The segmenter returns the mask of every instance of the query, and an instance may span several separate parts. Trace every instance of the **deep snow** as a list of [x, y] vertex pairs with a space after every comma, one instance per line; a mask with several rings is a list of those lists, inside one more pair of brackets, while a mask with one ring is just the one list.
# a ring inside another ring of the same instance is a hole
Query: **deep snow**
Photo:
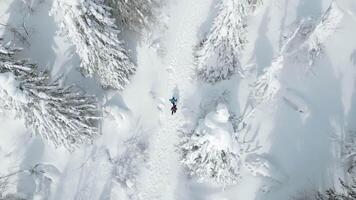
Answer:
[[[344, 178], [343, 166], [335, 137], [356, 129], [356, 102], [355, 97], [356, 63], [356, 3], [352, 0], [335, 0], [336, 4], [343, 15], [334, 33], [324, 39], [325, 52], [309, 73], [297, 63], [286, 63], [280, 71], [278, 82], [283, 88], [282, 93], [270, 102], [251, 112], [248, 100], [253, 82], [272, 64], [278, 61], [285, 36], [301, 19], [309, 17], [319, 18], [330, 5], [331, 0], [265, 0], [263, 5], [248, 20], [248, 44], [243, 52], [242, 65], [251, 67], [253, 73], [243, 79], [237, 76], [214, 85], [205, 84], [195, 79], [193, 64], [193, 48], [208, 30], [216, 13], [216, 0], [167, 0], [160, 18], [166, 25], [154, 31], [153, 35], [142, 40], [131, 50], [139, 68], [124, 92], [104, 91], [94, 79], [84, 78], [79, 71], [79, 59], [74, 53], [72, 44], [56, 33], [60, 29], [54, 18], [49, 15], [52, 0], [1, 0], [0, 5], [0, 22], [10, 24], [15, 27], [21, 27], [24, 19], [29, 32], [19, 28], [27, 40], [14, 39], [17, 45], [24, 48], [22, 56], [51, 69], [53, 76], [64, 73], [67, 83], [75, 83], [88, 92], [97, 96], [102, 103], [105, 117], [101, 128], [102, 134], [93, 145], [84, 146], [72, 153], [61, 148], [57, 149], [27, 130], [22, 120], [12, 118], [12, 113], [0, 112], [0, 177], [22, 169], [29, 169], [42, 162], [46, 176], [33, 176], [26, 173], [18, 173], [10, 179], [13, 183], [7, 192], [24, 194], [28, 199], [82, 199], [205, 200], [286, 200], [300, 192], [333, 186], [338, 177]], [[251, 113], [246, 129], [238, 135], [239, 143], [237, 147], [242, 153], [241, 179], [236, 185], [220, 187], [203, 183], [187, 175], [179, 162], [179, 135], [194, 129], [200, 119], [212, 110], [222, 98], [227, 104], [227, 109], [238, 117], [246, 113]], [[136, 149], [144, 144], [143, 152], [137, 151], [137, 162], [132, 160], [136, 175], [123, 184], [116, 173], [125, 173], [116, 168], [126, 155], [125, 149]], [[9, 75], [1, 74], [0, 85], [16, 96], [16, 90], [8, 85], [16, 86]], [[173, 95], [178, 96], [178, 113], [171, 115], [169, 98]], [[0, 27], [5, 39], [13, 39], [15, 35]], [[348, 131], [339, 132], [340, 128]], [[51, 177], [50, 184], [46, 177]]]

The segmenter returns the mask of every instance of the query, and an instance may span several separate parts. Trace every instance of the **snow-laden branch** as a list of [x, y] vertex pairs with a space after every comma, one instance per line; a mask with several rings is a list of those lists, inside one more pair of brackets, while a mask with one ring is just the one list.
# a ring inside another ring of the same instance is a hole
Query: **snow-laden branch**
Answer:
[[37, 65], [29, 63], [24, 60], [17, 60], [14, 56], [14, 51], [5, 47], [0, 47], [0, 109], [3, 109], [15, 111], [16, 115], [24, 119], [27, 126], [31, 128], [35, 133], [48, 140], [56, 146], [63, 146], [70, 150], [82, 143], [90, 144], [98, 133], [98, 126], [100, 115], [98, 105], [95, 98], [87, 95], [73, 86], [73, 85], [62, 87], [59, 79], [50, 82], [50, 76], [48, 71], [40, 71]]
[[247, 30], [246, 17], [259, 5], [263, 2], [259, 0], [222, 0], [218, 6], [218, 14], [214, 20], [212, 27], [206, 38], [199, 44], [195, 52], [195, 63], [198, 76], [203, 80], [207, 82], [212, 83], [227, 79], [237, 72], [238, 73], [243, 76], [244, 71], [240, 62], [240, 55], [247, 42], [246, 35]]
[[111, 16], [111, 8], [105, 5], [105, 0], [84, 0], [72, 1], [56, 0], [52, 9], [52, 14], [54, 13], [57, 19], [62, 22], [61, 28], [61, 32], [69, 38], [76, 47], [76, 51], [81, 60], [81, 67], [84, 74], [88, 76], [95, 76], [100, 82], [103, 87], [109, 87], [122, 90], [129, 81], [130, 76], [135, 72], [135, 66], [130, 60], [128, 52], [124, 49], [122, 40], [121, 42], [118, 37], [119, 31], [115, 24], [115, 20]]
[[160, 5], [160, 0], [109, 0], [109, 3], [113, 9], [113, 13], [114, 13], [119, 24], [128, 29], [136, 32], [141, 33], [143, 29], [150, 29], [157, 21], [156, 10]]

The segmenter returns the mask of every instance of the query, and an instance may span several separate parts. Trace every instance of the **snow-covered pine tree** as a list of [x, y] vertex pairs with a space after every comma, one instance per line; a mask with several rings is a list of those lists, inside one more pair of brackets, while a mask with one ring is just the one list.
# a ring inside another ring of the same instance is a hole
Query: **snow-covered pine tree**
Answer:
[[285, 46], [281, 51], [289, 61], [293, 61], [307, 66], [306, 68], [308, 72], [323, 52], [324, 48], [324, 44], [329, 36], [330, 36], [337, 30], [338, 26], [342, 19], [344, 15], [334, 0], [329, 7], [320, 18], [316, 20], [309, 18], [302, 20], [296, 30], [287, 42]]
[[35, 134], [39, 134], [43, 138], [48, 140], [56, 146], [63, 146], [70, 150], [82, 143], [92, 143], [94, 138], [98, 135], [98, 126], [100, 115], [98, 105], [95, 98], [85, 94], [73, 86], [74, 85], [62, 87], [59, 79], [51, 81], [50, 76], [48, 71], [39, 71], [37, 64], [32, 64], [24, 60], [19, 60], [15, 58], [15, 54], [18, 49], [11, 49], [7, 47], [0, 46], [0, 109], [10, 110], [15, 112], [16, 116], [24, 119], [27, 126], [31, 128]]
[[181, 161], [188, 171], [189, 175], [196, 176], [202, 181], [222, 185], [227, 185], [236, 183], [239, 177], [240, 163], [238, 155], [232, 150], [233, 146], [231, 136], [233, 129], [231, 122], [229, 122], [229, 112], [225, 104], [219, 104], [216, 111], [209, 113], [205, 118], [200, 120], [199, 124], [191, 135], [186, 135], [182, 136], [182, 141], [180, 145], [181, 157]]
[[347, 184], [343, 181], [341, 180], [340, 180], [341, 190], [336, 190], [335, 188], [331, 188], [323, 192], [318, 192], [315, 199], [318, 200], [352, 200], [356, 199], [356, 182], [354, 179], [352, 184]]
[[[308, 53], [308, 69], [314, 65], [316, 61], [320, 56], [320, 55], [323, 51], [324, 47], [324, 44], [328, 38], [330, 36], [335, 32], [344, 15], [343, 13], [338, 6], [336, 2], [337, 1], [332, 1], [331, 5], [329, 7], [324, 14], [323, 14], [311, 35], [309, 37], [305, 45]], [[304, 51], [303, 47], [300, 51]]]
[[121, 90], [129, 81], [130, 76], [135, 72], [135, 66], [130, 60], [128, 52], [124, 49], [122, 41], [118, 38], [119, 30], [115, 24], [115, 20], [111, 16], [111, 8], [106, 5], [104, 0], [78, 0], [72, 1], [56, 0], [51, 12], [56, 14], [56, 18], [62, 22], [61, 30], [74, 44], [76, 47], [76, 51], [81, 60], [81, 64], [82, 72], [87, 76], [91, 76], [95, 75], [96, 77], [104, 88], [108, 87]]
[[329, 36], [333, 34], [342, 18], [343, 14], [337, 6], [334, 1], [319, 20], [306, 19], [301, 22], [298, 26], [286, 40], [280, 51], [279, 56], [272, 61], [272, 63], [256, 81], [253, 86], [250, 96], [254, 106], [268, 102], [273, 99], [280, 89], [279, 75], [286, 63], [298, 61], [296, 62], [299, 64], [307, 63], [308, 69], [315, 64], [316, 60], [322, 52], [323, 48], [323, 44]]
[[239, 60], [241, 53], [247, 42], [246, 36], [247, 26], [245, 18], [263, 1], [260, 0], [220, 0], [218, 7], [218, 14], [214, 20], [212, 27], [206, 38], [198, 45], [195, 51], [195, 63], [198, 77], [203, 80], [209, 83], [213, 83], [230, 78], [236, 72], [243, 76], [244, 71]]
[[156, 15], [156, 10], [160, 5], [160, 0], [109, 0], [109, 5], [113, 8], [113, 12], [117, 19], [118, 23], [127, 29], [133, 31], [140, 33], [143, 29], [147, 29], [151, 28], [153, 24], [155, 24], [157, 20]]

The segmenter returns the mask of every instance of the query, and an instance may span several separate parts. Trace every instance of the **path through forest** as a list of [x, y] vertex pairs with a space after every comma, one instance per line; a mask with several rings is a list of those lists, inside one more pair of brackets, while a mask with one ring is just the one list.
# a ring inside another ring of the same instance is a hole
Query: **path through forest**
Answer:
[[[180, 166], [178, 162], [179, 156], [175, 149], [178, 144], [178, 130], [184, 122], [184, 117], [181, 111], [184, 106], [184, 99], [189, 96], [189, 88], [192, 88], [193, 66], [193, 48], [197, 41], [197, 35], [200, 26], [204, 21], [209, 11], [210, 5], [206, 0], [179, 0], [170, 8], [170, 16], [167, 33], [165, 39], [167, 56], [166, 54], [161, 63], [165, 66], [168, 73], [167, 85], [164, 99], [166, 99], [165, 106], [160, 115], [160, 124], [161, 128], [151, 137], [149, 155], [148, 166], [144, 171], [140, 181], [139, 191], [142, 199], [154, 199], [171, 200], [176, 199], [176, 191], [177, 183]], [[174, 93], [179, 93], [178, 110], [177, 114], [171, 115], [170, 110], [171, 105], [168, 100]]]

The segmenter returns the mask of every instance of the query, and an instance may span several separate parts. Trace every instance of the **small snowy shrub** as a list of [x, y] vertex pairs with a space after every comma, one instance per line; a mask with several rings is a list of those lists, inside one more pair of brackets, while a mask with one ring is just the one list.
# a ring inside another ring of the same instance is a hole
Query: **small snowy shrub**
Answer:
[[67, 36], [76, 47], [76, 52], [80, 58], [82, 71], [86, 76], [95, 76], [104, 88], [112, 88], [122, 90], [126, 84], [128, 84], [130, 76], [135, 73], [135, 66], [131, 61], [127, 52], [123, 46], [123, 42], [119, 40], [118, 36], [119, 32], [114, 20], [111, 16], [111, 10], [104, 2], [104, 0], [80, 0], [78, 4], [77, 1], [72, 1], [56, 0], [51, 12], [56, 14], [58, 19], [62, 22], [61, 31], [63, 34]]
[[156, 10], [160, 5], [160, 0], [109, 0], [109, 3], [113, 9], [113, 12], [116, 17], [119, 24], [128, 29], [140, 33], [144, 29], [148, 29], [152, 27], [152, 26], [157, 20], [156, 14]]
[[82, 143], [90, 144], [98, 133], [98, 126], [100, 115], [97, 102], [95, 98], [87, 95], [73, 86], [74, 85], [62, 87], [59, 79], [51, 81], [50, 76], [48, 71], [40, 71], [37, 65], [29, 63], [23, 60], [17, 60], [14, 56], [15, 51], [5, 47], [0, 47], [0, 109], [13, 110], [17, 116], [24, 119], [27, 126], [31, 128], [35, 133], [48, 140], [56, 146], [63, 146], [70, 150]]
[[140, 166], [144, 163], [147, 156], [147, 144], [143, 141], [141, 137], [137, 136], [133, 136], [133, 137], [126, 141], [123, 146], [123, 151], [119, 153], [118, 157], [115, 161], [114, 177], [116, 181], [120, 183], [124, 187], [130, 190], [134, 190], [136, 188], [136, 184], [137, 180], [136, 180], [140, 170]]
[[209, 113], [203, 120], [202, 118], [192, 135], [183, 136], [183, 139], [180, 145], [181, 157], [181, 161], [188, 171], [189, 174], [193, 176], [197, 176], [201, 181], [224, 185], [227, 185], [236, 183], [239, 177], [240, 161], [238, 155], [235, 154], [232, 149], [233, 147], [231, 135], [233, 131], [232, 125], [229, 121], [229, 112], [225, 104], [219, 104], [216, 111]]
[[273, 61], [270, 67], [266, 69], [262, 75], [258, 77], [258, 78], [253, 85], [252, 91], [251, 92], [250, 97], [254, 105], [253, 106], [255, 107], [261, 104], [266, 103], [273, 99], [279, 91], [281, 87], [279, 79], [279, 75], [281, 71], [283, 68], [284, 63], [283, 62], [283, 57], [278, 57], [277, 59]]
[[263, 1], [255, 0], [248, 0], [244, 1], [234, 0], [222, 0], [219, 4], [218, 14], [214, 20], [212, 27], [206, 38], [203, 39], [197, 47], [195, 53], [195, 62], [197, 74], [199, 78], [209, 83], [215, 83], [219, 81], [227, 79], [237, 72], [242, 76], [244, 72], [240, 62], [240, 55], [247, 42], [246, 36], [247, 28], [246, 20], [244, 19]]

